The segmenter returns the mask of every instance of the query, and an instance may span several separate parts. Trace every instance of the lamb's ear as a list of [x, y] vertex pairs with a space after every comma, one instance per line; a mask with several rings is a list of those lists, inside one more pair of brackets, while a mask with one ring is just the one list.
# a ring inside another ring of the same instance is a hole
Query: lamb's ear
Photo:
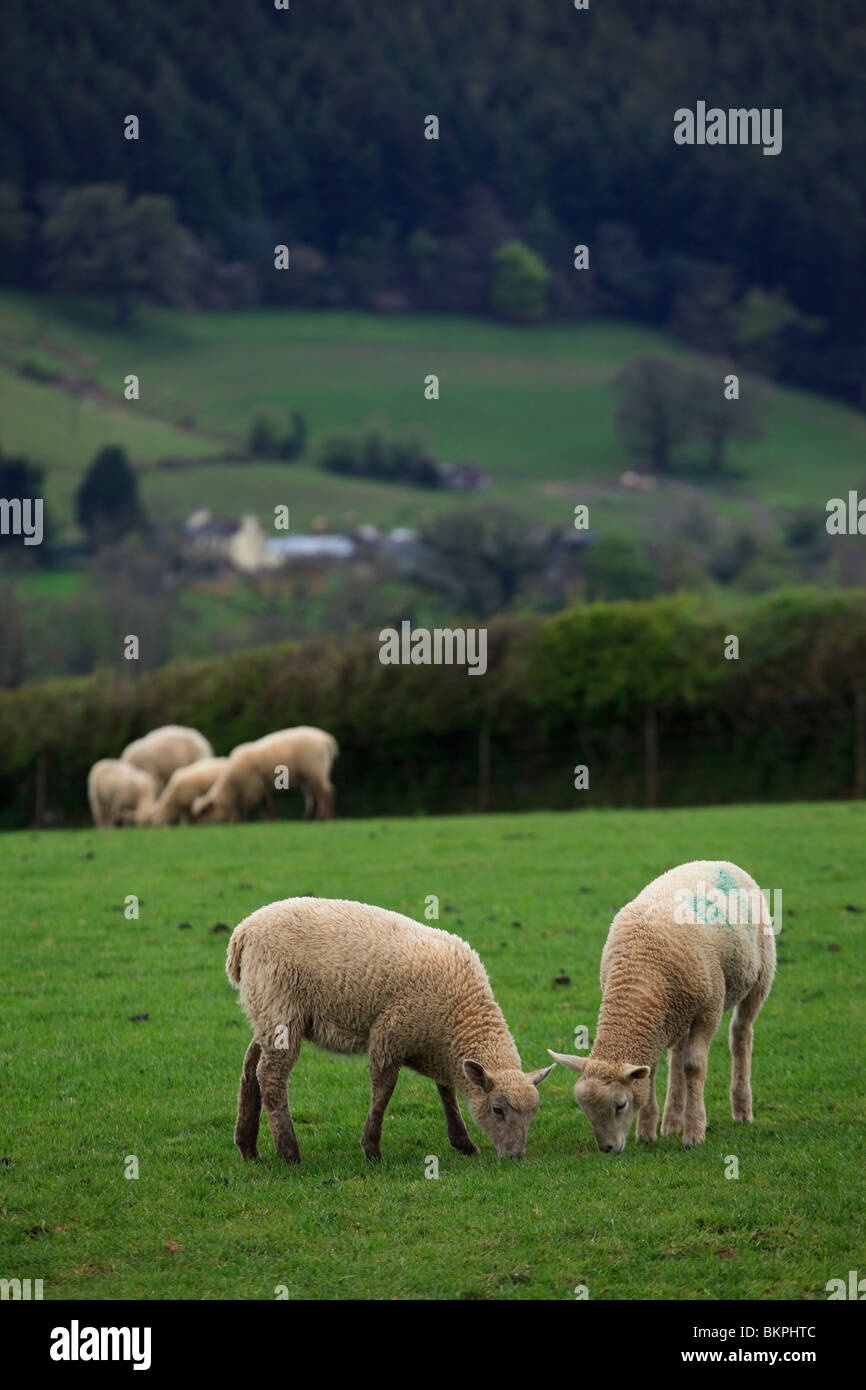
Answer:
[[560, 1054], [547, 1049], [549, 1054], [553, 1057], [555, 1061], [566, 1067], [582, 1073], [586, 1063], [589, 1060], [588, 1056], [568, 1055]]
[[472, 1060], [464, 1059], [463, 1064], [463, 1070], [467, 1080], [481, 1088], [485, 1093], [493, 1090], [493, 1082], [482, 1065]]
[[527, 1079], [537, 1087], [541, 1084], [548, 1075], [552, 1072], [554, 1064], [536, 1070], [526, 1074]]
[[624, 1085], [650, 1075], [650, 1067], [645, 1065], [640, 1066], [630, 1066], [625, 1068], [619, 1075], [619, 1081]]

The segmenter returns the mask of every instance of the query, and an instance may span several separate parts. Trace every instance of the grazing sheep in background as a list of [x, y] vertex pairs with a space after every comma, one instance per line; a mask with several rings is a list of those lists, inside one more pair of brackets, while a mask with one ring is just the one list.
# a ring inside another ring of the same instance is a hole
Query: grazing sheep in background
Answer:
[[213, 757], [201, 759], [184, 767], [179, 768], [172, 774], [153, 808], [150, 821], [155, 825], [171, 824], [177, 821], [188, 822], [192, 820], [192, 803], [210, 789], [228, 762], [227, 758]]
[[333, 1053], [368, 1053], [373, 1096], [360, 1144], [367, 1159], [379, 1159], [382, 1120], [402, 1065], [435, 1080], [444, 1109], [449, 1143], [465, 1155], [477, 1153], [461, 1115], [455, 1088], [464, 1090], [472, 1119], [490, 1136], [500, 1156], [522, 1156], [529, 1126], [538, 1106], [537, 1087], [553, 1066], [524, 1075], [519, 1056], [478, 955], [457, 936], [423, 925], [395, 912], [355, 902], [304, 897], [275, 902], [255, 912], [237, 926], [229, 942], [226, 968], [255, 1032], [244, 1059], [234, 1139], [245, 1159], [255, 1158], [261, 1106], [263, 1101], [278, 1155], [289, 1163], [301, 1161], [287, 1098], [287, 1082], [303, 1038]]
[[271, 733], [253, 743], [243, 744], [232, 750], [227, 765], [211, 789], [192, 804], [193, 815], [198, 819], [223, 822], [240, 820], [263, 800], [272, 805], [277, 767], [287, 767], [289, 786], [299, 786], [305, 794], [304, 819], [330, 819], [333, 814], [333, 786], [330, 780], [330, 772], [339, 750], [333, 735], [306, 725]]
[[213, 757], [214, 751], [207, 739], [195, 729], [180, 726], [168, 725], [154, 730], [128, 745], [121, 754], [122, 759], [150, 773], [157, 783], [157, 791], [161, 792], [175, 770], [199, 760]]
[[745, 871], [726, 861], [697, 861], [679, 866], [656, 879], [614, 917], [601, 958], [602, 1001], [595, 1041], [588, 1057], [549, 1053], [558, 1062], [583, 1074], [573, 1093], [591, 1124], [600, 1149], [621, 1153], [633, 1119], [637, 1115], [636, 1139], [654, 1142], [658, 1117], [655, 1082], [660, 1053], [669, 1047], [667, 1092], [662, 1123], [662, 1137], [682, 1130], [685, 1148], [705, 1141], [704, 1088], [709, 1048], [725, 1010], [734, 1007], [729, 1034], [732, 1068], [730, 1094], [733, 1119], [746, 1122], [753, 1120], [750, 1078], [753, 1022], [769, 992], [775, 969], [775, 938], [767, 904], [757, 884]]
[[102, 759], [93, 764], [88, 776], [88, 797], [94, 824], [99, 827], [142, 825], [149, 823], [157, 791], [156, 783], [150, 774], [122, 760]]

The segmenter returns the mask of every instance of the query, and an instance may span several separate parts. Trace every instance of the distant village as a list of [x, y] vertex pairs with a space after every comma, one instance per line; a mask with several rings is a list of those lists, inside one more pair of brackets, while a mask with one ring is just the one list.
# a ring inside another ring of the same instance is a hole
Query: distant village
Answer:
[[[254, 514], [249, 513], [234, 521], [215, 517], [208, 507], [200, 506], [190, 514], [183, 527], [185, 557], [190, 562], [252, 575], [292, 568], [323, 569], [362, 559], [381, 559], [395, 570], [409, 573], [417, 570], [428, 554], [417, 530], [405, 526], [383, 530], [373, 524], [362, 524], [348, 532], [328, 532], [326, 518], [315, 519], [309, 532], [275, 535], [267, 532]], [[564, 531], [553, 538], [551, 562], [555, 569], [558, 553], [563, 557], [593, 542], [595, 538], [590, 529]], [[623, 490], [638, 492], [652, 490], [655, 479], [630, 470], [619, 476], [618, 483]], [[465, 474], [463, 486], [455, 481], [454, 490], [480, 490], [477, 478], [469, 485]]]
[[306, 533], [273, 535], [266, 532], [255, 515], [247, 514], [237, 521], [216, 519], [205, 506], [192, 512], [184, 524], [185, 550], [188, 559], [234, 570], [240, 573], [255, 574], [298, 566], [323, 568], [375, 554], [393, 562], [396, 568], [409, 568], [422, 557], [423, 548], [414, 529], [400, 527], [384, 532], [374, 525], [361, 525], [349, 534], [330, 533], [323, 529], [314, 529]]

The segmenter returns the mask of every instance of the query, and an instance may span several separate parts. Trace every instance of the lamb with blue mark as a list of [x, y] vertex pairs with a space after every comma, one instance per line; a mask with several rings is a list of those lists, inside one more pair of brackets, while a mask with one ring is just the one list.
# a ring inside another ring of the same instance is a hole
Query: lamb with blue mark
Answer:
[[594, 1045], [588, 1057], [550, 1053], [557, 1062], [582, 1074], [573, 1091], [592, 1126], [600, 1150], [621, 1153], [635, 1117], [637, 1140], [655, 1142], [659, 1115], [655, 1085], [660, 1054], [668, 1048], [668, 1081], [661, 1136], [682, 1132], [684, 1148], [704, 1142], [706, 1130], [704, 1093], [709, 1047], [726, 1010], [733, 1009], [729, 1034], [732, 1068], [730, 1095], [733, 1119], [752, 1122], [751, 1059], [754, 1021], [768, 994], [775, 971], [775, 933], [767, 904], [757, 883], [740, 867], [725, 861], [696, 861], [679, 866], [654, 880], [615, 916], [601, 958], [602, 1002]]

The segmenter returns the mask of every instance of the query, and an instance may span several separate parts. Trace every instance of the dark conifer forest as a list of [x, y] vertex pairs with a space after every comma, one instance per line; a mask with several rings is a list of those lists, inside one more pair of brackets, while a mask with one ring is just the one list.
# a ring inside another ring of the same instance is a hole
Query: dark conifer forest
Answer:
[[[866, 296], [866, 26], [857, 0], [690, 0], [594, 4], [578, 17], [567, 0], [326, 1], [293, 0], [289, 14], [262, 0], [82, 1], [61, 8], [25, 0], [0, 15], [0, 275], [6, 284], [54, 286], [44, 227], [69, 195], [94, 183], [167, 198], [195, 248], [200, 273], [184, 288], [202, 308], [271, 301], [487, 313], [490, 254], [508, 237], [518, 237], [549, 266], [552, 316], [614, 314], [665, 327], [696, 348], [740, 352], [764, 372], [862, 403], [866, 368], [862, 326]], [[673, 141], [674, 111], [700, 100], [722, 108], [782, 108], [783, 149], [768, 157], [760, 147], [682, 148]], [[590, 287], [572, 272], [573, 247], [591, 243], [597, 272]], [[279, 242], [292, 245], [298, 276], [266, 274]], [[432, 113], [440, 121], [440, 139], [424, 140], [424, 121]], [[137, 114], [142, 138], [124, 139], [124, 119]]]

